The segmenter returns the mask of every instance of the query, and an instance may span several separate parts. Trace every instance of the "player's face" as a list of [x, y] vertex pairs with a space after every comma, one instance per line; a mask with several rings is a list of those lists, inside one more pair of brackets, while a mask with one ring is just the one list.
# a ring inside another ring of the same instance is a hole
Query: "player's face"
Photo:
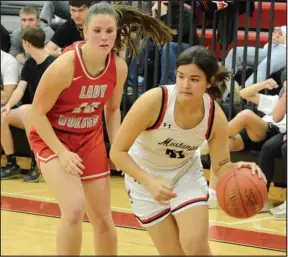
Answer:
[[40, 21], [41, 20], [37, 19], [36, 14], [28, 14], [22, 13], [21, 15], [20, 13], [21, 24], [21, 28], [24, 29], [28, 27], [34, 27], [39, 26], [40, 22]]
[[211, 84], [207, 82], [207, 79], [205, 74], [197, 65], [193, 64], [190, 64], [186, 65], [182, 65], [178, 67], [176, 77], [176, 81], [178, 97], [180, 97], [180, 99], [183, 99], [202, 98], [202, 97], [206, 90], [208, 88], [212, 85]]
[[114, 45], [115, 40], [117, 35], [117, 26], [115, 18], [113, 16], [105, 14], [106, 15], [98, 14], [91, 18], [89, 22], [87, 30], [85, 34], [85, 39], [86, 37], [87, 42], [91, 42], [91, 43], [94, 47], [99, 50], [101, 54], [106, 55], [110, 52]]
[[84, 6], [78, 7], [70, 6], [70, 9], [71, 17], [74, 21], [77, 26], [83, 26], [85, 22], [86, 15], [88, 10], [88, 7], [86, 5], [82, 5]]

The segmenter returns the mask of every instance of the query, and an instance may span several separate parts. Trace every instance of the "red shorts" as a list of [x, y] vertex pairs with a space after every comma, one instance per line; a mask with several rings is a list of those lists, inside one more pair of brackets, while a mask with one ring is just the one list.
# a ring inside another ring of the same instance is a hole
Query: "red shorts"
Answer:
[[[82, 180], [88, 179], [92, 179], [105, 177], [110, 175], [110, 170], [108, 164], [108, 162], [104, 140], [103, 130], [101, 126], [99, 129], [88, 133], [72, 133], [58, 130], [54, 130], [58, 138], [65, 146], [70, 151], [77, 153], [82, 160], [85, 167], [81, 176]], [[32, 149], [35, 155], [36, 163], [40, 171], [40, 162], [46, 163], [58, 157], [46, 144], [41, 138], [36, 131], [37, 130], [32, 129], [30, 133], [30, 140]]]

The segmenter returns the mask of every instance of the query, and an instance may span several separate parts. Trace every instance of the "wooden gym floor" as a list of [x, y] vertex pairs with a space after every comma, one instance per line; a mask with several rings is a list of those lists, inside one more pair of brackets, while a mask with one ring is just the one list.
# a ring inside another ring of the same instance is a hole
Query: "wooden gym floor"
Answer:
[[[19, 179], [2, 181], [1, 182], [1, 255], [55, 255], [55, 242], [56, 230], [59, 220], [60, 211], [55, 201], [54, 197], [50, 192], [45, 182], [33, 183], [26, 183]], [[286, 221], [278, 221], [273, 219], [271, 213], [263, 213], [249, 219], [241, 220], [234, 219], [228, 216], [218, 209], [210, 210], [210, 219], [209, 236], [211, 248], [214, 255], [286, 255]], [[157, 255], [157, 251], [153, 245], [147, 233], [141, 228], [132, 214], [126, 191], [122, 177], [111, 177], [113, 218], [117, 226], [119, 245], [119, 255]], [[83, 236], [82, 255], [93, 255], [92, 229], [86, 218], [83, 227]], [[286, 199], [286, 190], [278, 188], [272, 187], [269, 197], [271, 207], [278, 205]], [[20, 161], [22, 167], [26, 165]]]

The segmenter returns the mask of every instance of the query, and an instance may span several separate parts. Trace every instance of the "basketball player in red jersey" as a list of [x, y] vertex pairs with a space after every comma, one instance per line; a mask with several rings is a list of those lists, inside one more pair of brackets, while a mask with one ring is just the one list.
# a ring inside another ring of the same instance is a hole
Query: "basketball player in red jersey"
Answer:
[[82, 223], [85, 207], [93, 228], [95, 251], [96, 255], [115, 255], [117, 251], [117, 239], [115, 226], [112, 219], [110, 201], [110, 189], [109, 170], [104, 142], [102, 123], [102, 112], [104, 108], [110, 143], [113, 143], [116, 134], [120, 126], [120, 105], [123, 85], [127, 75], [127, 66], [125, 62], [114, 54], [114, 49], [121, 50], [125, 45], [134, 46], [130, 38], [130, 23], [139, 23], [141, 28], [140, 35], [146, 39], [150, 37], [159, 45], [171, 39], [174, 32], [163, 23], [138, 9], [130, 6], [114, 6], [104, 3], [92, 5], [88, 10], [84, 32], [85, 32], [86, 42], [77, 42], [55, 61], [43, 75], [35, 95], [31, 110], [31, 121], [34, 126], [30, 134], [31, 144], [41, 171], [45, 180], [56, 197], [61, 210], [61, 218], [56, 241], [57, 255], [79, 255], [81, 250], [82, 230]]
[[[230, 76], [224, 67], [219, 68], [216, 57], [203, 46], [194, 46], [182, 52], [178, 57], [176, 63], [176, 85], [170, 85], [150, 90], [141, 96], [134, 104], [126, 116], [112, 145], [110, 156], [117, 167], [125, 172], [125, 183], [131, 203], [133, 212], [140, 224], [146, 228], [160, 255], [197, 255], [211, 255], [208, 239], [209, 216], [208, 201], [209, 196], [208, 189], [201, 162], [199, 148], [205, 140], [208, 140], [211, 158], [212, 170], [220, 177], [230, 170], [242, 167], [246, 167], [251, 169], [252, 174], [265, 178], [260, 168], [254, 163], [247, 162], [231, 163], [230, 159], [228, 139], [228, 124], [225, 115], [219, 106], [212, 100], [221, 97], [221, 92], [218, 87]], [[179, 180], [174, 179], [183, 173]]]

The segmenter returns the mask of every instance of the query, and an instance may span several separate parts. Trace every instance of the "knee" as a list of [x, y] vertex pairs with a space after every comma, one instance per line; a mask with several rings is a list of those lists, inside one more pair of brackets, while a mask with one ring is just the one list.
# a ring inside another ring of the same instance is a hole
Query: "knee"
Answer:
[[255, 116], [255, 114], [250, 110], [244, 110], [240, 112], [236, 115], [235, 119], [237, 119], [242, 122], [245, 123]]
[[21, 111], [22, 120], [24, 121], [28, 121], [31, 107], [31, 105], [24, 105], [20, 107], [19, 107]]
[[[105, 233], [115, 229], [114, 223], [111, 215], [102, 215], [98, 217], [90, 217], [90, 221], [91, 221], [93, 227], [97, 229], [99, 233]], [[115, 240], [116, 238], [116, 232], [115, 234]]]
[[71, 225], [73, 224], [77, 224], [83, 221], [84, 213], [84, 198], [83, 201], [79, 200], [77, 204], [77, 200], [72, 203], [69, 207], [62, 207], [62, 209], [60, 205], [61, 211], [61, 218]]
[[180, 234], [180, 241], [182, 248], [184, 251], [186, 255], [197, 255], [195, 256], [204, 255], [208, 255], [210, 251], [209, 248], [208, 237], [203, 235], [204, 236], [197, 236], [197, 238], [196, 238], [193, 236], [187, 237], [189, 236], [181, 236]]

